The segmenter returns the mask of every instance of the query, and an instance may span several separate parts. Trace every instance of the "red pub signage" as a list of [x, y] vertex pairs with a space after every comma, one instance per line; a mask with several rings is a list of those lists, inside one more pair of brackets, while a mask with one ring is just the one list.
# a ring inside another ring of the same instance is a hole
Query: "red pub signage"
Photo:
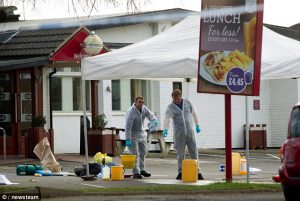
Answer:
[[198, 84], [197, 91], [203, 93], [231, 94], [238, 95], [259, 95], [260, 79], [261, 51], [263, 11], [263, 0], [202, 0], [202, 7], [199, 50], [198, 75]]

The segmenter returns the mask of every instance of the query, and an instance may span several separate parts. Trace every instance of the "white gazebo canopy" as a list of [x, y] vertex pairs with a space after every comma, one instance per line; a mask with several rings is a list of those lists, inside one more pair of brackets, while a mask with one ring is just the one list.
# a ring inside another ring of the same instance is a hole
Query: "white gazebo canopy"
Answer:
[[[118, 79], [138, 79], [187, 78], [196, 78], [198, 71], [199, 36], [200, 26], [200, 16], [196, 15], [188, 17], [169, 29], [153, 37], [118, 50], [96, 56], [83, 59], [82, 64], [82, 79], [87, 80]], [[300, 42], [279, 34], [263, 26], [262, 56], [261, 73], [261, 79], [276, 79], [300, 77]]]

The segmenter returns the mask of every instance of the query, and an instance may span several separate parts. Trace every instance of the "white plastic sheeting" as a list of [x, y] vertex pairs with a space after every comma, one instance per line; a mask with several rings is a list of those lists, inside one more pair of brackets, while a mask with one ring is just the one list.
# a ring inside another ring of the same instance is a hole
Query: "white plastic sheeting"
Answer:
[[[153, 37], [135, 44], [105, 54], [87, 58], [82, 60], [82, 79], [87, 80], [118, 79], [138, 79], [177, 78], [196, 78], [198, 71], [199, 36], [200, 28], [200, 15], [194, 15], [186, 18], [173, 27]], [[300, 77], [300, 42], [278, 34], [265, 27], [264, 26], [263, 31], [262, 58], [261, 73], [261, 79], [276, 79]]]

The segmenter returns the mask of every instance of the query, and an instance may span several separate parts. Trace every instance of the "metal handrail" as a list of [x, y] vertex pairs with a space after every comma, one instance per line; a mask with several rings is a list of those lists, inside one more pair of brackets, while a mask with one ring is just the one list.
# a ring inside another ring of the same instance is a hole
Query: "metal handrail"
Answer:
[[3, 130], [3, 155], [5, 161], [6, 159], [6, 133], [4, 128], [0, 127], [0, 130]]

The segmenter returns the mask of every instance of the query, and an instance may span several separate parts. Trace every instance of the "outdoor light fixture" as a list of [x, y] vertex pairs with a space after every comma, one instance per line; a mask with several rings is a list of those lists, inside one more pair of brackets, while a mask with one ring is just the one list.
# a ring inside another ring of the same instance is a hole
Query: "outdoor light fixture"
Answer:
[[[84, 138], [85, 146], [86, 166], [86, 175], [82, 177], [82, 179], [87, 180], [95, 180], [96, 178], [92, 175], [89, 174], [89, 170], [88, 151], [87, 132], [86, 112], [86, 103], [85, 80], [83, 80], [81, 79], [82, 102], [84, 129]], [[83, 49], [88, 55], [89, 56], [93, 56], [99, 54], [103, 48], [103, 43], [99, 36], [97, 35], [96, 35], [94, 31], [92, 31], [89, 36], [86, 37], [82, 45], [81, 46]]]
[[92, 56], [95, 55], [99, 54], [103, 48], [103, 43], [99, 36], [98, 35], [97, 36], [93, 30], [88, 37], [84, 40], [82, 47], [87, 54]]

